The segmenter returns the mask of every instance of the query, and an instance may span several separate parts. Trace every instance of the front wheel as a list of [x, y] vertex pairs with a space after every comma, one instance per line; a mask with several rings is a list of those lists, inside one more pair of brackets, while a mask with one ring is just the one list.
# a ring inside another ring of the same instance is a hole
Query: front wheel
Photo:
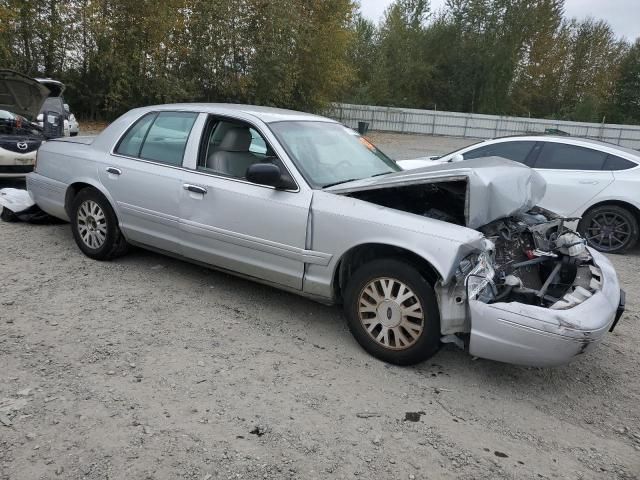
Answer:
[[415, 268], [401, 260], [391, 259], [371, 261], [359, 268], [348, 283], [345, 293], [345, 311], [349, 328], [360, 345], [373, 356], [387, 362], [400, 365], [409, 365], [421, 362], [436, 354], [440, 346], [440, 325], [439, 312], [433, 288], [429, 283]]
[[578, 229], [580, 234], [587, 240], [588, 244], [597, 250], [607, 253], [621, 253], [635, 246], [638, 240], [638, 222], [634, 214], [628, 210], [618, 205], [602, 205], [591, 210], [586, 213], [580, 222]]
[[98, 260], [111, 260], [125, 253], [128, 245], [119, 228], [116, 216], [107, 199], [99, 192], [91, 188], [87, 188], [80, 191], [73, 200], [71, 207], [71, 227], [74, 238], [79, 248], [89, 257]]

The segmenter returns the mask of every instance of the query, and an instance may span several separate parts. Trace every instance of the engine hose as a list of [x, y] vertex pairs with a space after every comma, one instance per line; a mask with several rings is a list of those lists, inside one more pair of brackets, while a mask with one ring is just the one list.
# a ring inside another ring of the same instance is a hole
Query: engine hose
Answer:
[[492, 303], [500, 302], [501, 301], [507, 297], [512, 293], [514, 287], [510, 285], [507, 285], [504, 291], [495, 297], [491, 302]]
[[553, 260], [553, 258], [547, 257], [538, 257], [533, 259], [518, 263], [513, 265], [512, 267], [515, 268], [519, 268], [521, 267], [534, 265], [545, 262], [549, 260]]

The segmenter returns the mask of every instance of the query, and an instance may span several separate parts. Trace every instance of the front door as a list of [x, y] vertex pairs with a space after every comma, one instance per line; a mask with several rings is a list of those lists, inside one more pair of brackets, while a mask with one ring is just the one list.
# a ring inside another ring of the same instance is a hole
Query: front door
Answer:
[[[289, 174], [286, 166], [256, 127], [240, 120], [218, 118], [211, 116], [204, 131], [197, 163], [193, 169], [184, 171], [180, 214], [184, 256], [256, 278], [298, 290], [302, 289], [306, 237], [312, 193], [309, 189], [299, 187]], [[261, 162], [275, 162], [287, 176], [287, 185], [281, 190], [248, 182], [245, 175], [248, 166]]]

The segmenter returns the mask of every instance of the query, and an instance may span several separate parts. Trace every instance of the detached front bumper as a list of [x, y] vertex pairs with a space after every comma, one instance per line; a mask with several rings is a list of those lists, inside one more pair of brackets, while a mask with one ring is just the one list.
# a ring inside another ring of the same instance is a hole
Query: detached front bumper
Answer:
[[515, 364], [544, 367], [566, 364], [575, 357], [591, 350], [599, 343], [607, 332], [614, 327], [624, 310], [624, 294], [621, 290], [614, 268], [604, 256], [593, 249], [589, 249], [596, 265], [600, 268], [602, 275], [602, 288], [591, 297], [575, 307], [564, 310], [554, 310], [515, 302], [487, 304], [477, 300], [470, 300], [471, 332], [469, 348], [471, 354], [483, 358]]

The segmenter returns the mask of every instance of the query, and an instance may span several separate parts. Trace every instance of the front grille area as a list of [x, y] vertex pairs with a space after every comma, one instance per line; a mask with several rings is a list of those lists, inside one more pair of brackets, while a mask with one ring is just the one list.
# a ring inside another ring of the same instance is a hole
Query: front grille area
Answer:
[[0, 174], [23, 174], [29, 173], [33, 171], [33, 165], [17, 165], [15, 166], [0, 166]]
[[[0, 140], [0, 148], [13, 152], [21, 154], [30, 153], [38, 149], [42, 141], [36, 140], [15, 141], [13, 140], [9, 141], [5, 140]], [[26, 144], [27, 148], [25, 149], [20, 149], [17, 144]]]

